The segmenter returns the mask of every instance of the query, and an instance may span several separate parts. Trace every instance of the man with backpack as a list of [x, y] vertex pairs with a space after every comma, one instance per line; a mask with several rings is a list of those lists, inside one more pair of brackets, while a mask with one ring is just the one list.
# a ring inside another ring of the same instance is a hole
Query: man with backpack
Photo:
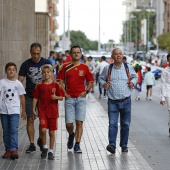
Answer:
[[108, 106], [109, 128], [108, 136], [109, 140], [109, 144], [106, 148], [110, 153], [114, 154], [116, 151], [116, 141], [118, 129], [118, 122], [119, 112], [120, 114], [120, 147], [122, 148], [122, 152], [128, 152], [127, 144], [128, 144], [129, 129], [131, 120], [131, 94], [133, 86], [136, 84], [137, 80], [137, 76], [135, 71], [133, 67], [125, 62], [124, 64], [123, 61], [123, 57], [122, 50], [118, 48], [114, 48], [112, 52], [111, 58], [114, 59], [114, 63], [109, 65], [105, 67], [99, 78], [99, 80], [102, 86], [106, 89], [107, 89], [108, 101]]

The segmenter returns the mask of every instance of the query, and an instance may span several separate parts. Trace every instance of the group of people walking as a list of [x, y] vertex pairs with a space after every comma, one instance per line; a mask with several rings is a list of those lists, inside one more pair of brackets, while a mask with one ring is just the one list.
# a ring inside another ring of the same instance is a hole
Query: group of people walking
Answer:
[[[21, 114], [22, 118], [27, 120], [26, 128], [30, 144], [26, 150], [26, 153], [32, 153], [36, 151], [35, 140], [35, 130], [34, 123], [37, 116], [39, 119], [39, 136], [37, 142], [41, 152], [41, 158], [53, 160], [55, 156], [54, 155], [55, 132], [58, 128], [58, 124], [57, 121], [59, 116], [58, 105], [58, 101], [65, 99], [65, 119], [68, 136], [67, 148], [72, 149], [73, 147], [75, 153], [82, 153], [81, 146], [80, 144], [83, 132], [83, 122], [85, 121], [86, 113], [86, 96], [90, 91], [93, 86], [94, 80], [93, 76], [88, 66], [81, 62], [82, 53], [80, 46], [74, 46], [70, 48], [71, 61], [63, 63], [57, 74], [54, 72], [55, 64], [46, 59], [41, 56], [42, 46], [38, 43], [33, 43], [30, 48], [30, 53], [31, 57], [22, 63], [18, 75], [18, 80], [16, 79], [17, 69], [16, 64], [11, 62], [7, 63], [5, 67], [6, 78], [0, 80], [0, 110], [3, 133], [3, 139], [5, 148], [5, 152], [1, 158], [5, 158], [18, 159], [18, 131], [20, 108], [20, 104], [22, 109]], [[133, 67], [129, 64], [123, 62], [123, 55], [121, 49], [116, 48], [112, 50], [111, 58], [114, 60], [114, 63], [103, 66], [102, 70], [99, 77], [100, 88], [107, 90], [108, 100], [108, 110], [109, 126], [108, 135], [109, 143], [106, 149], [113, 154], [116, 152], [116, 141], [118, 130], [118, 119], [120, 113], [120, 147], [122, 148], [122, 152], [128, 152], [128, 144], [129, 130], [131, 119], [131, 98], [132, 88], [136, 85], [138, 77]], [[47, 128], [49, 131], [49, 148], [47, 145], [47, 137], [46, 139]], [[26, 89], [22, 84], [26, 78]], [[164, 91], [162, 96], [166, 96]], [[164, 104], [163, 97], [161, 103]], [[106, 61], [104, 57], [102, 61]]]

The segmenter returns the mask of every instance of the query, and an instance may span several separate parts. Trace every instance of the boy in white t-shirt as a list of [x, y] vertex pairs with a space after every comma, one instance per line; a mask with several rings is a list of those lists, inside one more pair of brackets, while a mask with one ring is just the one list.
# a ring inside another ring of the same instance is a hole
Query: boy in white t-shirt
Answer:
[[22, 110], [21, 117], [26, 120], [25, 103], [25, 99], [24, 94], [26, 93], [24, 88], [21, 82], [16, 79], [17, 68], [15, 63], [10, 62], [6, 64], [5, 68], [5, 72], [7, 76], [8, 77], [0, 80], [0, 108], [1, 120], [3, 132], [3, 140], [5, 147], [5, 152], [2, 158], [6, 158], [17, 159], [19, 158], [18, 153], [18, 130], [20, 114], [20, 106], [22, 106]]

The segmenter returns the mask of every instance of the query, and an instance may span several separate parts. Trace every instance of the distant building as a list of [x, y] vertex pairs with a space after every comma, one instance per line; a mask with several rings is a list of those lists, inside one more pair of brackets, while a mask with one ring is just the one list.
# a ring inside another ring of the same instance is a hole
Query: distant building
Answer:
[[163, 0], [154, 0], [153, 2], [153, 6], [152, 6], [155, 11], [155, 27], [156, 37], [157, 37], [162, 34], [163, 34], [164, 26], [164, 4]]
[[170, 0], [164, 0], [164, 32], [163, 30], [164, 33], [169, 32], [170, 32]]
[[48, 57], [49, 53], [49, 50], [53, 50], [55, 45], [58, 40], [58, 38], [56, 34], [56, 29], [58, 29], [59, 25], [56, 18], [59, 14], [57, 7], [57, 4], [59, 0], [35, 0], [35, 37], [36, 41], [40, 43], [42, 46], [42, 56], [47, 57]]

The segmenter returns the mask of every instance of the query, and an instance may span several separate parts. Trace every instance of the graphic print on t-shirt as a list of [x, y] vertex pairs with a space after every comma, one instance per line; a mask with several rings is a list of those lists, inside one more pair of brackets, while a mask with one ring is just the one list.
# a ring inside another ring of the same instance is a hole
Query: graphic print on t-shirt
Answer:
[[4, 91], [4, 98], [3, 99], [8, 102], [13, 100], [15, 92], [15, 90], [13, 89], [6, 89], [8, 90]]
[[31, 78], [29, 79], [33, 82], [32, 83], [36, 84], [43, 80], [41, 68], [35, 67], [31, 67], [29, 68], [30, 74], [28, 72], [27, 75]]

